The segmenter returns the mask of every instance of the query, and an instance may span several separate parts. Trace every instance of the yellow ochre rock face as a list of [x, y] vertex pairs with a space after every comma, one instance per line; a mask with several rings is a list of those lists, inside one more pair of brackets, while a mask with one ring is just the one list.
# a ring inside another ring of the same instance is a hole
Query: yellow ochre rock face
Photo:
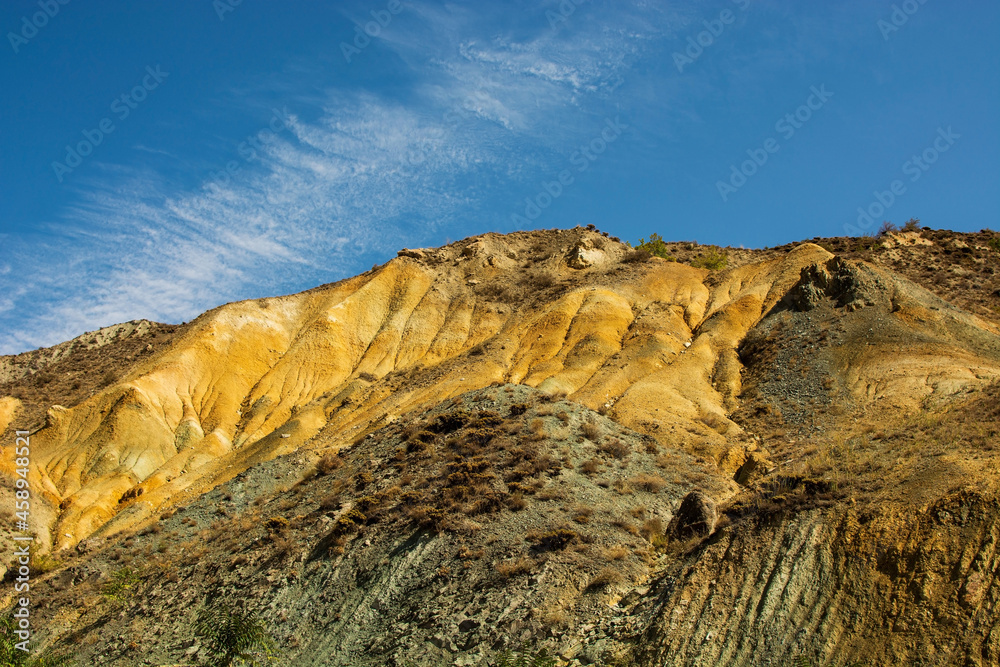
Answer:
[[[228, 304], [202, 315], [161, 351], [134, 367], [126, 377], [70, 409], [52, 408], [45, 426], [32, 437], [37, 489], [44, 489], [42, 517], [51, 529], [54, 550], [71, 546], [95, 532], [119, 532], [279, 454], [344, 446], [409, 412], [493, 383], [519, 383], [561, 393], [669, 446], [684, 447], [693, 442], [754, 449], [753, 440], [729, 419], [741, 391], [740, 341], [766, 316], [784, 308], [807, 308], [845, 292], [852, 301], [837, 307], [866, 309], [913, 336], [882, 336], [848, 329], [837, 347], [837, 380], [853, 402], [889, 401], [900, 407], [1000, 377], [1000, 359], [974, 342], [998, 337], [992, 327], [888, 272], [841, 263], [821, 247], [806, 243], [779, 257], [716, 272], [666, 260], [626, 261], [631, 249], [594, 232], [576, 230], [489, 234], [435, 249], [401, 251], [399, 257], [360, 276], [295, 295]], [[15, 399], [1, 399], [0, 423], [6, 428], [16, 409]]]

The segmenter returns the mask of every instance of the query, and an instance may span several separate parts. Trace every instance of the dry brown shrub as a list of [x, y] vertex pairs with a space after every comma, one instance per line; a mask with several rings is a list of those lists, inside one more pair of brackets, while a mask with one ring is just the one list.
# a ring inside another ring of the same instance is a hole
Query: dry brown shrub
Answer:
[[613, 487], [616, 492], [623, 495], [628, 495], [632, 494], [634, 490], [628, 480], [620, 479], [616, 479], [613, 483]]
[[600, 444], [599, 450], [617, 459], [621, 460], [627, 457], [630, 451], [628, 445], [618, 438], [611, 438]]
[[581, 428], [581, 432], [584, 437], [593, 442], [598, 442], [602, 434], [602, 430], [594, 421], [587, 421], [582, 424]]
[[591, 458], [581, 464], [580, 471], [584, 474], [589, 476], [598, 473], [601, 467], [601, 464], [599, 460], [595, 458]]
[[519, 511], [525, 509], [528, 505], [528, 501], [520, 491], [509, 496], [506, 501], [507, 506], [513, 511]]
[[318, 473], [324, 475], [329, 474], [343, 465], [343, 459], [336, 453], [328, 453], [321, 457], [315, 466]]
[[466, 546], [462, 546], [458, 552], [457, 557], [463, 560], [478, 560], [483, 558], [485, 554], [485, 550], [481, 548], [479, 549], [470, 549]]
[[641, 530], [641, 535], [651, 542], [657, 537], [664, 535], [664, 528], [661, 518], [655, 517], [645, 521]]
[[717, 432], [724, 433], [728, 430], [729, 426], [728, 420], [721, 416], [715, 413], [707, 413], [700, 418], [700, 419], [705, 425]]
[[619, 528], [635, 536], [639, 536], [640, 532], [638, 528], [633, 524], [623, 519], [618, 519], [611, 522], [612, 526]]
[[619, 585], [624, 582], [624, 577], [618, 569], [613, 567], [605, 567], [592, 577], [588, 585], [588, 589], [604, 588], [610, 586]]
[[495, 567], [496, 572], [501, 576], [505, 578], [509, 578], [530, 572], [534, 564], [532, 560], [526, 556], [522, 556], [516, 560], [498, 563]]
[[666, 482], [661, 476], [643, 473], [634, 477], [629, 480], [631, 484], [635, 487], [650, 493], [658, 493], [666, 486]]
[[542, 623], [548, 627], [557, 628], [565, 625], [568, 619], [567, 613], [563, 609], [556, 607], [552, 607], [541, 612], [539, 617]]
[[571, 508], [571, 512], [573, 515], [573, 519], [576, 523], [583, 524], [588, 523], [593, 512], [593, 508], [585, 505], [578, 504]]
[[525, 539], [535, 544], [537, 549], [544, 551], [549, 551], [563, 549], [571, 543], [576, 541], [580, 535], [576, 532], [567, 528], [559, 528], [554, 530], [544, 531], [531, 531], [526, 535]]
[[615, 561], [624, 559], [630, 552], [626, 546], [622, 545], [616, 545], [606, 549], [604, 553], [607, 559]]

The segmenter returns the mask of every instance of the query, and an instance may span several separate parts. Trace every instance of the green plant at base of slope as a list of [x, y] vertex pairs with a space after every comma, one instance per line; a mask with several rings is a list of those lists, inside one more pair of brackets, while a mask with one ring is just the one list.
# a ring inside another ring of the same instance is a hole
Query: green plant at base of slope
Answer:
[[17, 626], [15, 619], [6, 615], [0, 622], [0, 667], [64, 667], [72, 664], [71, 657], [63, 655], [49, 655], [33, 656], [30, 651], [24, 651], [19, 648], [15, 633]]
[[203, 638], [208, 655], [207, 666], [212, 667], [233, 667], [237, 665], [255, 665], [274, 659], [273, 653], [275, 649], [274, 641], [268, 632], [265, 625], [253, 611], [242, 612], [230, 606], [214, 606], [200, 611], [195, 626], [196, 636]]
[[668, 253], [666, 244], [661, 236], [655, 232], [651, 233], [648, 240], [640, 238], [636, 250], [644, 250], [650, 253], [651, 255], [672, 261], [677, 261]]
[[523, 649], [513, 651], [508, 649], [497, 654], [495, 661], [492, 663], [494, 667], [553, 667], [556, 663], [555, 658], [549, 657], [547, 653], [544, 649], [537, 653], [532, 653]]
[[129, 600], [134, 596], [135, 590], [138, 585], [142, 580], [141, 574], [137, 571], [129, 567], [124, 567], [112, 573], [111, 580], [102, 587], [101, 592], [107, 599], [115, 603], [123, 603]]

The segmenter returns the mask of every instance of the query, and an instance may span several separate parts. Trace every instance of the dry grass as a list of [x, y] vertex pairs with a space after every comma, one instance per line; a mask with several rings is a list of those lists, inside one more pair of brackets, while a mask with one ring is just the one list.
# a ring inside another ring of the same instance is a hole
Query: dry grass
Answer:
[[521, 492], [517, 492], [508, 496], [506, 503], [508, 508], [509, 508], [513, 511], [520, 511], [524, 509], [528, 506], [528, 502], [525, 497]]
[[640, 534], [640, 529], [630, 522], [624, 519], [616, 519], [611, 522], [612, 526], [619, 528], [630, 534], [638, 537]]
[[594, 511], [592, 507], [580, 504], [573, 506], [570, 510], [573, 519], [576, 523], [583, 524], [588, 524]]
[[654, 538], [662, 536], [664, 533], [664, 528], [661, 518], [655, 517], [645, 521], [640, 531], [640, 533], [643, 537], [652, 542]]
[[617, 493], [624, 495], [628, 495], [633, 494], [634, 490], [629, 481], [622, 479], [617, 479], [613, 482], [612, 486]]
[[526, 535], [525, 539], [534, 544], [537, 549], [541, 551], [551, 551], [563, 549], [571, 543], [576, 541], [580, 536], [577, 532], [567, 528], [559, 528], [554, 530], [542, 531], [531, 531]]
[[598, 442], [603, 434], [602, 428], [592, 421], [586, 421], [581, 426], [581, 434], [587, 439], [593, 442]]
[[619, 544], [605, 549], [604, 554], [608, 560], [617, 561], [626, 558], [630, 552], [626, 546]]
[[661, 476], [643, 473], [634, 477], [629, 480], [630, 484], [634, 487], [650, 493], [658, 493], [666, 486], [666, 482]]
[[629, 455], [630, 450], [627, 444], [618, 438], [609, 438], [600, 444], [599, 451], [609, 455], [616, 459], [621, 460], [625, 459]]
[[605, 567], [598, 572], [591, 578], [587, 588], [590, 590], [620, 585], [626, 580], [618, 568], [610, 567]]
[[326, 454], [319, 459], [316, 464], [316, 472], [323, 475], [329, 474], [338, 469], [343, 465], [343, 460], [336, 452]]
[[552, 628], [560, 628], [566, 625], [569, 618], [565, 610], [559, 607], [550, 607], [541, 611], [539, 615], [539, 620], [546, 626]]
[[534, 568], [534, 561], [530, 558], [526, 556], [522, 556], [516, 560], [497, 563], [494, 570], [503, 578], [508, 579], [520, 575], [529, 573]]

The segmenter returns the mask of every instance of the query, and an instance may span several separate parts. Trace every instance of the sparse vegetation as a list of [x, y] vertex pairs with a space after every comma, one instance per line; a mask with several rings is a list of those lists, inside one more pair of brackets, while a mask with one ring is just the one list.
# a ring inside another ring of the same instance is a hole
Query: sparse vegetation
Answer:
[[621, 262], [626, 263], [642, 263], [647, 261], [654, 256], [649, 251], [640, 249], [628, 251], [623, 257]]
[[52, 571], [61, 567], [62, 563], [50, 554], [43, 553], [41, 554], [37, 554], [32, 557], [32, 568], [39, 574], [43, 574]]
[[630, 484], [634, 487], [650, 493], [657, 493], [663, 489], [666, 485], [666, 481], [660, 476], [643, 473], [629, 480]]

